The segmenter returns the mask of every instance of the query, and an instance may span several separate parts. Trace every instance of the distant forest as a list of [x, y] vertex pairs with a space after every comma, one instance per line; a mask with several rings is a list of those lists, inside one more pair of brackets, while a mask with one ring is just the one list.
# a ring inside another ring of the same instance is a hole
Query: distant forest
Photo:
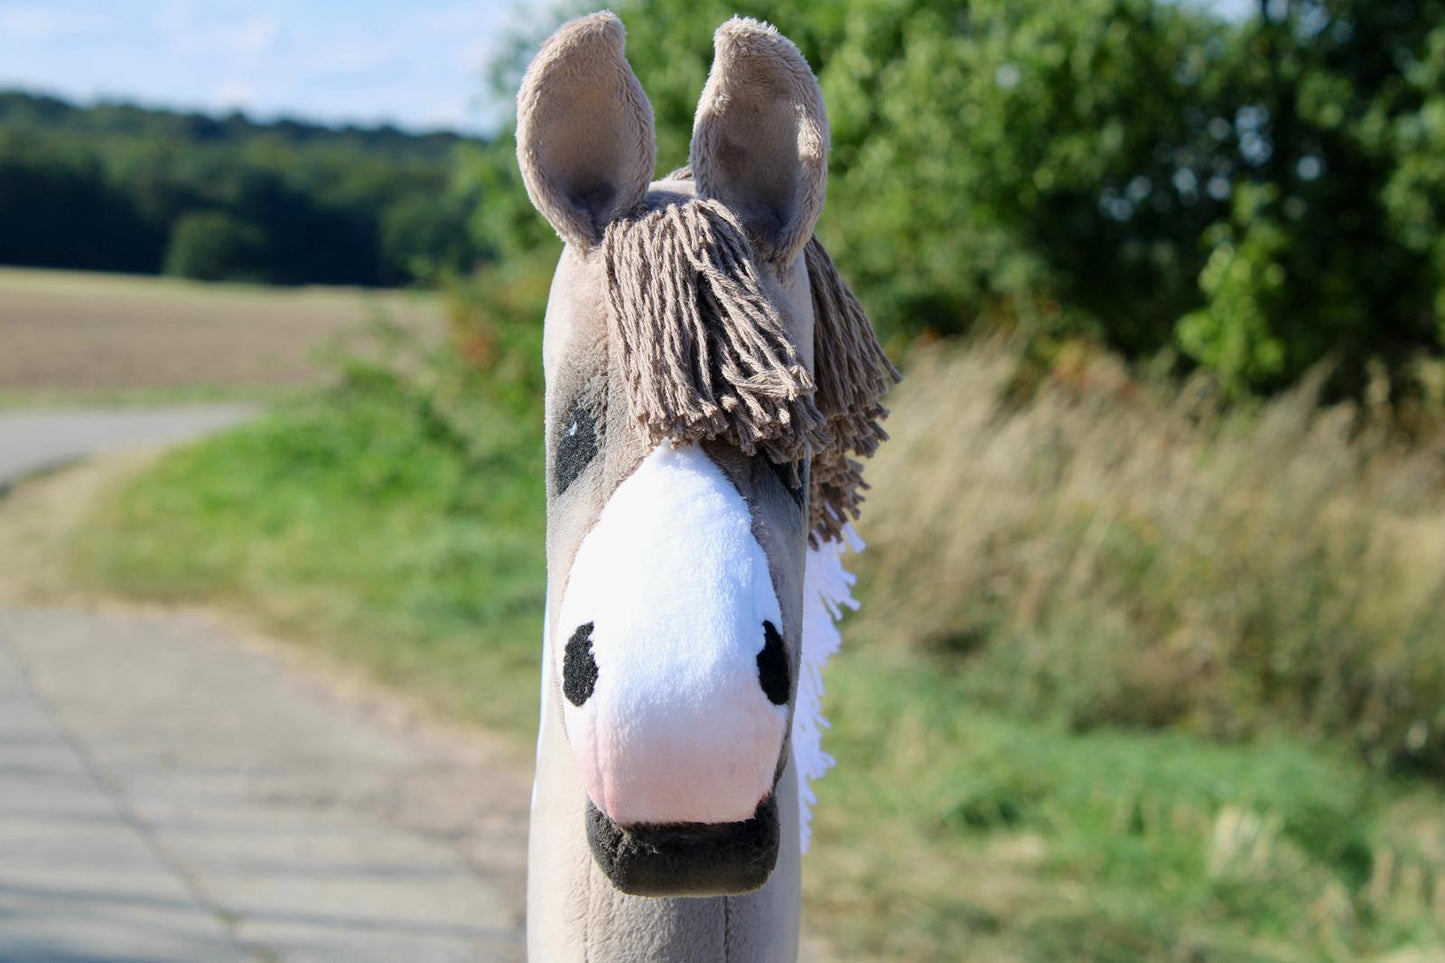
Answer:
[[483, 257], [466, 224], [479, 202], [455, 183], [457, 150], [483, 145], [454, 133], [409, 134], [393, 128], [334, 128], [292, 120], [258, 123], [239, 113], [218, 117], [109, 103], [81, 107], [50, 96], [0, 90], [0, 263], [285, 284], [397, 285], [430, 278], [446, 269], [464, 270]]

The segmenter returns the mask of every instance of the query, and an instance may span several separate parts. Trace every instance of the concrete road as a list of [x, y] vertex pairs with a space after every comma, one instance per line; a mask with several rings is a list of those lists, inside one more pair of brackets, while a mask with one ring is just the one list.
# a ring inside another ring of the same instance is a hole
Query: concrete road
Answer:
[[370, 963], [520, 959], [528, 779], [502, 750], [400, 717], [382, 704], [351, 697], [202, 617], [14, 609], [0, 612], [0, 959], [9, 963], [118, 963], [122, 961], [339, 961]]
[[[528, 772], [508, 748], [420, 721], [398, 704], [343, 686], [205, 615], [83, 609], [0, 607], [0, 963], [270, 963], [521, 960]], [[20, 477], [96, 451], [178, 440], [231, 424], [251, 413], [242, 406], [191, 406], [182, 408], [0, 413], [0, 491]]]
[[92, 455], [129, 447], [182, 441], [224, 428], [252, 416], [258, 409], [250, 404], [201, 404], [176, 406], [81, 409], [24, 409], [0, 412], [0, 492], [24, 477]]

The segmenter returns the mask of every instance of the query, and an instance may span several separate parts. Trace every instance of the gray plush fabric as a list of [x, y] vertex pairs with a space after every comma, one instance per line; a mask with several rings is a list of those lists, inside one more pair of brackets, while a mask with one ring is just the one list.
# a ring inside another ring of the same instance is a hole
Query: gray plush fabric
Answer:
[[623, 53], [625, 35], [620, 19], [605, 11], [569, 22], [554, 34], [530, 67], [518, 98], [518, 159], [530, 198], [567, 243], [587, 247], [599, 243], [606, 225], [618, 214], [635, 206], [647, 188], [657, 161], [652, 108]]
[[[566, 744], [561, 687], [550, 656], [544, 661], [544, 704], [529, 842], [528, 915], [529, 958], [535, 961], [626, 963], [646, 961], [728, 961], [732, 963], [782, 963], [796, 959], [801, 897], [796, 785], [786, 751], [777, 790], [784, 831], [777, 864], [769, 881], [755, 893], [733, 896], [661, 899], [618, 893], [594, 862], [585, 835], [587, 797]], [[626, 396], [619, 371], [607, 363], [606, 321], [599, 310], [603, 269], [602, 259], [567, 248], [560, 260], [546, 321], [548, 479], [566, 416], [579, 402], [596, 406], [598, 454], [560, 496], [548, 488], [548, 613], [558, 610], [572, 559], [613, 491], [650, 452], [651, 444], [633, 427], [626, 404], [611, 403]], [[754, 510], [754, 532], [768, 557], [783, 616], [782, 632], [796, 680], [800, 647], [803, 559], [807, 543], [807, 515], [771, 469], [735, 450], [714, 446], [709, 451]], [[800, 260], [787, 283], [774, 272], [768, 283], [772, 296], [788, 306], [789, 329], [811, 327], [811, 300]], [[649, 207], [692, 191], [688, 182], [659, 182], [645, 198]], [[547, 645], [552, 651], [565, 644], [566, 634], [549, 620]]]
[[723, 200], [747, 224], [761, 253], [784, 264], [800, 254], [821, 212], [826, 192], [828, 125], [817, 80], [794, 44], [768, 25], [746, 18], [735, 18], [720, 26], [715, 36], [714, 63], [698, 107], [689, 159], [701, 196]]
[[[586, 834], [588, 798], [569, 747], [556, 655], [574, 628], [555, 622], [578, 551], [612, 494], [658, 444], [635, 410], [637, 372], [621, 364], [618, 337], [641, 337], [643, 327], [609, 324], [607, 304], [648, 303], [647, 292], [609, 302], [610, 266], [604, 242], [611, 227], [702, 196], [746, 229], [756, 284], [786, 343], [787, 363], [807, 391], [813, 388], [815, 301], [804, 251], [822, 206], [826, 185], [827, 125], [817, 82], [794, 46], [765, 23], [735, 18], [718, 29], [713, 70], [699, 105], [690, 159], [697, 178], [649, 182], [655, 161], [651, 108], [624, 56], [622, 23], [606, 12], [567, 23], [543, 45], [519, 92], [518, 158], [531, 200], [566, 242], [552, 288], [544, 334], [548, 468], [548, 620], [541, 720], [529, 847], [528, 956], [538, 963], [622, 963], [628, 961], [783, 963], [796, 960], [801, 902], [797, 787], [789, 745], [785, 743], [777, 767], [776, 793], [783, 836], [774, 870], [763, 887], [749, 893], [700, 897], [642, 897], [619, 892], [592, 856]], [[779, 466], [743, 449], [737, 432], [720, 431], [701, 444], [752, 512], [752, 531], [765, 556], [779, 606], [795, 698], [801, 639], [804, 562], [811, 524], [805, 483], [815, 439], [799, 446], [800, 460]], [[592, 421], [596, 454], [585, 466], [569, 461], [557, 485], [558, 446], [579, 407]], [[801, 492], [785, 486], [790, 477], [801, 483]]]

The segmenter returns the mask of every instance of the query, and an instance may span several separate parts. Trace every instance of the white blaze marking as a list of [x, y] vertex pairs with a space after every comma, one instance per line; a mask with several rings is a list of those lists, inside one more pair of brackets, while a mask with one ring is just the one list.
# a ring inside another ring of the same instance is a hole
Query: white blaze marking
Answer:
[[591, 800], [619, 824], [739, 821], [750, 817], [772, 786], [787, 721], [786, 707], [772, 705], [760, 686], [756, 659], [764, 644], [764, 620], [783, 628], [765, 554], [753, 534], [750, 508], [714, 462], [696, 447], [664, 448], [656, 449], [614, 493], [578, 551], [559, 610], [549, 654], [561, 679], [567, 642], [577, 627], [590, 622], [598, 676], [595, 691], [582, 707], [562, 702], [569, 742]]

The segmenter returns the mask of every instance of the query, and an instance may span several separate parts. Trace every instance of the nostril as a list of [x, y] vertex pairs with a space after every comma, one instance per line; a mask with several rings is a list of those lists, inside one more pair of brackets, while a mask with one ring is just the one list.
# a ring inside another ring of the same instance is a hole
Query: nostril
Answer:
[[591, 635], [595, 624], [589, 622], [579, 626], [574, 632], [565, 647], [563, 671], [563, 694], [576, 706], [581, 707], [593, 693], [598, 677], [598, 667], [594, 656]]
[[777, 628], [769, 621], [764, 621], [765, 644], [757, 657], [757, 662], [760, 684], [766, 696], [774, 705], [783, 705], [787, 703], [790, 693], [790, 672], [786, 649]]

